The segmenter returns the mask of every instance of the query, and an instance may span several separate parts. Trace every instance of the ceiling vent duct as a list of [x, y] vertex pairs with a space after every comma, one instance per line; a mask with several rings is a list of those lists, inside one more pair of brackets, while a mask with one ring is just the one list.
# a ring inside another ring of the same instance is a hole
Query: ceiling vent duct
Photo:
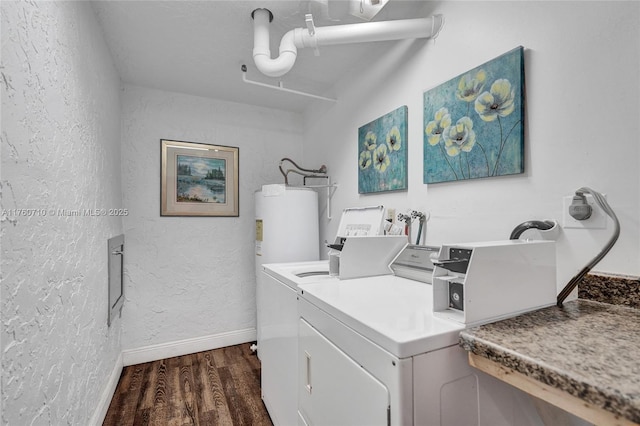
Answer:
[[443, 25], [444, 19], [442, 15], [436, 15], [426, 18], [387, 21], [317, 27], [314, 26], [311, 15], [306, 15], [307, 28], [296, 28], [286, 33], [281, 40], [278, 57], [272, 60], [270, 49], [269, 24], [273, 19], [273, 15], [269, 10], [261, 8], [253, 11], [251, 15], [254, 21], [254, 41], [253, 58], [258, 69], [265, 75], [272, 77], [279, 77], [287, 73], [294, 65], [297, 55], [297, 49], [309, 47], [316, 49], [320, 46], [368, 42], [385, 41], [418, 38], [431, 38], [437, 36]]

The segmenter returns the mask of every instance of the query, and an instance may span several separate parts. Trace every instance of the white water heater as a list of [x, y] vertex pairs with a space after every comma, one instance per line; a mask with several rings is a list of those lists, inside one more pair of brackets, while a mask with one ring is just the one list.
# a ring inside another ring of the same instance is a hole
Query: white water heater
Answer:
[[[255, 209], [256, 213], [255, 228], [255, 261], [256, 279], [257, 333], [258, 349], [262, 343], [261, 324], [265, 324], [263, 309], [264, 274], [261, 273], [263, 264], [272, 263], [315, 261], [319, 260], [319, 232], [318, 195], [313, 189], [307, 188], [291, 187], [284, 185], [266, 185], [255, 193]], [[260, 349], [257, 356], [261, 359]]]
[[264, 185], [255, 195], [256, 220], [255, 245], [256, 271], [259, 271], [262, 264], [319, 260], [319, 236], [318, 197], [317, 192], [309, 188], [290, 187], [285, 185]]

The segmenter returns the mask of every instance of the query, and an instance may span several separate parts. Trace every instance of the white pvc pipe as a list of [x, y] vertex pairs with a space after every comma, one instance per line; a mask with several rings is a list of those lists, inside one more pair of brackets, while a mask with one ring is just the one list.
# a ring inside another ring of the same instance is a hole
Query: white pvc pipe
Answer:
[[293, 30], [285, 34], [281, 40], [279, 56], [274, 59], [271, 58], [269, 28], [269, 22], [271, 18], [271, 12], [266, 9], [256, 9], [252, 14], [254, 21], [254, 44], [253, 55], [254, 61], [258, 69], [264, 74], [270, 77], [278, 77], [284, 75], [292, 68], [297, 56], [297, 49], [293, 39]]
[[425, 18], [341, 25], [322, 27], [316, 27], [314, 33], [310, 34], [308, 28], [296, 28], [286, 33], [281, 40], [278, 58], [272, 59], [269, 47], [269, 22], [272, 15], [267, 9], [258, 9], [253, 12], [254, 24], [254, 48], [253, 53], [254, 61], [258, 69], [264, 74], [271, 77], [279, 77], [287, 73], [294, 65], [297, 55], [297, 48], [311, 47], [315, 48], [322, 45], [329, 45], [396, 40], [414, 38], [428, 38], [436, 36], [439, 32], [443, 24], [443, 16], [435, 15], [429, 18]]
[[300, 40], [296, 39], [297, 48], [306, 47], [315, 47], [323, 45], [332, 45], [367, 42], [385, 41], [418, 38], [428, 38], [434, 35], [441, 25], [441, 16], [437, 15], [429, 18], [424, 18], [366, 23], [331, 26], [315, 28], [315, 35], [310, 35], [307, 29], [300, 28], [296, 35], [300, 34]]

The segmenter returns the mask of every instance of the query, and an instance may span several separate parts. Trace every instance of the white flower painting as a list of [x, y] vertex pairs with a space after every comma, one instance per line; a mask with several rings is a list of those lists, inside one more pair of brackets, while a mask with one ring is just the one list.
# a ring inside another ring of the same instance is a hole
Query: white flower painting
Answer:
[[407, 107], [403, 106], [359, 128], [358, 133], [358, 163], [359, 167], [358, 174], [358, 188], [360, 194], [401, 190], [407, 190]]
[[433, 183], [464, 180], [522, 173], [524, 172], [524, 64], [523, 47], [519, 47], [436, 87], [424, 93], [424, 183]]

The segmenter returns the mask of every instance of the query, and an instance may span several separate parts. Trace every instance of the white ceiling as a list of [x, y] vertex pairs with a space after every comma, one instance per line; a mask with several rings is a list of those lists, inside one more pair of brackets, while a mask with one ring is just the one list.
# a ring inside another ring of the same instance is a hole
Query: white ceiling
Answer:
[[[300, 49], [296, 63], [291, 71], [279, 79], [265, 77], [256, 68], [252, 61], [253, 38], [253, 23], [251, 12], [257, 8], [266, 8], [272, 11], [274, 18], [270, 28], [272, 57], [276, 56], [282, 35], [293, 28], [305, 27], [304, 15], [312, 12], [316, 26], [366, 22], [348, 14], [347, 0], [281, 0], [259, 1], [213, 0], [204, 1], [180, 0], [167, 1], [93, 0], [93, 6], [112, 54], [114, 62], [123, 82], [153, 88], [291, 111], [300, 111], [313, 102], [325, 102], [243, 83], [241, 65], [246, 63], [248, 79], [276, 85], [282, 80], [283, 87], [331, 97], [338, 96], [331, 91], [336, 82], [349, 71], [374, 58], [377, 51], [395, 42], [381, 42], [321, 47], [319, 56], [315, 56], [312, 49]], [[391, 0], [373, 21], [421, 17], [426, 2], [422, 0]]]

